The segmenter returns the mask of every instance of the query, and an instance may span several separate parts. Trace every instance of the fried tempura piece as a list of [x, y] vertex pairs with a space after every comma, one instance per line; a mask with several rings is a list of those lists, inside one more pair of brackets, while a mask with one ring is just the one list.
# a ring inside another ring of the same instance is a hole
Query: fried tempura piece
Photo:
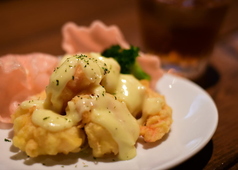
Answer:
[[106, 155], [111, 154], [117, 155], [119, 159], [124, 160], [131, 159], [136, 156], [136, 150], [135, 145], [137, 140], [139, 136], [139, 126], [135, 118], [131, 114], [125, 104], [120, 101], [114, 96], [106, 92], [103, 87], [100, 86], [95, 89], [95, 93], [91, 94], [80, 94], [76, 96], [73, 100], [78, 109], [78, 113], [82, 115], [82, 121], [80, 125], [84, 127], [87, 137], [89, 145], [92, 148], [94, 157], [102, 157]]
[[93, 58], [89, 58], [84, 55], [75, 55], [75, 56], [67, 58], [53, 73], [50, 78], [50, 82], [46, 90], [47, 97], [46, 98], [45, 107], [59, 113], [63, 112], [67, 105], [67, 102], [71, 100], [78, 93], [83, 90], [87, 89], [88, 87], [99, 83], [103, 74], [97, 60]]
[[147, 97], [145, 101], [144, 102], [142, 109], [142, 116], [138, 121], [140, 125], [140, 135], [143, 136], [144, 140], [147, 142], [154, 142], [160, 139], [166, 134], [168, 133], [171, 127], [172, 121], [172, 110], [170, 106], [166, 103], [164, 96], [160, 95], [160, 94], [155, 92], [151, 89], [149, 87], [149, 82], [144, 80], [140, 82], [147, 87], [146, 90]]
[[106, 129], [101, 126], [91, 122], [85, 126], [85, 131], [87, 135], [88, 139], [88, 142], [90, 146], [93, 150], [93, 156], [96, 157], [103, 157], [104, 155], [113, 153], [115, 156], [119, 152], [117, 143], [114, 140], [111, 135]]
[[61, 131], [55, 132], [51, 132], [41, 127], [34, 125], [31, 118], [33, 112], [35, 108], [33, 107], [29, 109], [22, 109], [20, 106], [12, 118], [14, 125], [13, 129], [14, 129], [13, 145], [24, 151], [31, 157], [36, 157], [40, 155], [55, 155], [61, 153], [67, 154], [70, 152], [80, 152], [80, 146], [84, 143], [85, 135], [82, 130], [74, 126], [70, 128]]
[[68, 102], [76, 95], [82, 91], [89, 91], [93, 86], [97, 86], [101, 84], [109, 91], [112, 92], [116, 87], [118, 79], [120, 72], [120, 66], [115, 60], [111, 59], [104, 58], [97, 53], [91, 53], [86, 56], [82, 54], [80, 55], [69, 56], [65, 56], [60, 66], [56, 68], [50, 78], [50, 82], [46, 89], [47, 98], [46, 98], [45, 107], [54, 111], [58, 113], [62, 113], [66, 107]]

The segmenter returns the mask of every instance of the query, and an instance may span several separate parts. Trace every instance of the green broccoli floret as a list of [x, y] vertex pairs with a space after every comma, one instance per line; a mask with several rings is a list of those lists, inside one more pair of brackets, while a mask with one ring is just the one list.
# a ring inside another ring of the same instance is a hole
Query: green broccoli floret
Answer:
[[141, 66], [139, 64], [136, 59], [137, 56], [138, 58], [139, 48], [134, 46], [130, 46], [130, 49], [123, 49], [118, 45], [114, 45], [109, 48], [105, 50], [102, 52], [102, 56], [109, 58], [113, 58], [120, 64], [121, 68], [121, 73], [124, 74], [131, 74], [135, 76], [138, 80], [145, 79], [150, 80], [150, 76], [142, 70]]

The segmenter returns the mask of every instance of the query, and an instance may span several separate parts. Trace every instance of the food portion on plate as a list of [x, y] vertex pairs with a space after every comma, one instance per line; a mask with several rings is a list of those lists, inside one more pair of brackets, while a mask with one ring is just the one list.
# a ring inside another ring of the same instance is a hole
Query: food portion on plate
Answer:
[[146, 142], [154, 142], [162, 138], [165, 134], [169, 132], [172, 121], [172, 110], [167, 104], [164, 97], [151, 89], [148, 80], [142, 78], [150, 76], [139, 69], [142, 79], [140, 80], [136, 78], [131, 74], [122, 74], [120, 65], [114, 58], [102, 56], [100, 53], [88, 53], [86, 54], [66, 55], [51, 75], [50, 79], [45, 91], [21, 103], [18, 109], [12, 116], [14, 133], [13, 142], [14, 146], [18, 147], [28, 155], [34, 157], [41, 155], [54, 155], [61, 153], [79, 152], [83, 149], [88, 146], [92, 149], [92, 153], [94, 157], [102, 157], [109, 154], [117, 155], [119, 159], [124, 160], [131, 159], [136, 156], [136, 149], [135, 145], [139, 137], [143, 137]]
[[[0, 121], [13, 123], [13, 128], [14, 134], [13, 141], [13, 145], [23, 151], [31, 157], [36, 157], [42, 155], [55, 155], [59, 153], [67, 154], [72, 152], [77, 153], [89, 148], [92, 152], [93, 157], [104, 157], [110, 155], [118, 157], [121, 160], [128, 160], [136, 157], [136, 143], [141, 137], [146, 143], [155, 142], [161, 139], [165, 134], [169, 133], [172, 122], [172, 110], [166, 101], [166, 97], [160, 94], [154, 90], [155, 85], [158, 80], [163, 74], [158, 57], [140, 52], [138, 48], [127, 44], [120, 33], [116, 28], [106, 27], [100, 23], [93, 23], [89, 30], [81, 29], [71, 23], [64, 25], [63, 34], [64, 37], [63, 44], [66, 54], [61, 57], [47, 56], [45, 61], [44, 57], [34, 63], [28, 62], [37, 60], [37, 56], [31, 60], [24, 61], [22, 67], [16, 67], [16, 70], [7, 71], [3, 69], [13, 56], [4, 57], [7, 61], [0, 60], [1, 72], [2, 76], [15, 75], [14, 71], [22, 76], [24, 81], [19, 80], [20, 90], [14, 89], [12, 94], [10, 90], [5, 83], [5, 87], [10, 91], [5, 94], [12, 96], [6, 108], [14, 102], [14, 107], [4, 114], [1, 113]], [[47, 67], [46, 72], [32, 73], [32, 68], [45, 69], [41, 67], [42, 61]], [[79, 37], [83, 33], [88, 33], [88, 41], [80, 41]], [[94, 34], [99, 30], [105, 34], [99, 34], [99, 39], [93, 39], [89, 36], [98, 37]], [[21, 92], [22, 96], [18, 98], [14, 98], [17, 90]], [[17, 66], [19, 65], [24, 57], [20, 57], [17, 61]], [[39, 84], [43, 84], [36, 90], [33, 86]], [[108, 32], [113, 35], [111, 39], [106, 36]], [[92, 46], [84, 44], [89, 42]]]

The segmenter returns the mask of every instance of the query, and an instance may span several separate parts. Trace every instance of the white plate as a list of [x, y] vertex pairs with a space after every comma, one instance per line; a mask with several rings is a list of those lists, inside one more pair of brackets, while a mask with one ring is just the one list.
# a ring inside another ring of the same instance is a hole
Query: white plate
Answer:
[[86, 157], [82, 157], [78, 154], [70, 154], [66, 156], [62, 155], [54, 156], [43, 156], [33, 159], [28, 158], [24, 153], [20, 152], [15, 148], [11, 146], [11, 142], [4, 141], [4, 139], [12, 135], [11, 129], [0, 129], [0, 150], [1, 154], [0, 161], [0, 169], [14, 170], [20, 169], [29, 170], [33, 169], [35, 170], [39, 169], [42, 170], [47, 169], [54, 170], [65, 169], [69, 170], [82, 169], [89, 169], [87, 170], [96, 169], [108, 170], [115, 169], [139, 169], [144, 170], [167, 169], [176, 166], [189, 158], [195, 154], [205, 146], [210, 140], [216, 129], [218, 121], [218, 115], [216, 107], [210, 96], [201, 88], [188, 80], [166, 74], [157, 84], [157, 90], [166, 96], [167, 103], [173, 108], [173, 121], [171, 132], [161, 141], [155, 144], [146, 144], [142, 145], [142, 141], [137, 144], [137, 155], [134, 159], [127, 161], [113, 161], [112, 159], [106, 160], [94, 160]]

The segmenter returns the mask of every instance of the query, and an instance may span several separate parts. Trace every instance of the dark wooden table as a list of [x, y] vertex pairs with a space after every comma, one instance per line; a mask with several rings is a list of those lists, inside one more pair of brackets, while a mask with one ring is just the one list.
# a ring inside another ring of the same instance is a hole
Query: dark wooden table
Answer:
[[[79, 25], [89, 26], [91, 22], [97, 19], [102, 21], [108, 25], [118, 25], [129, 43], [139, 46], [143, 49], [140, 32], [137, 11], [137, 5], [136, 0], [119, 1], [103, 0], [70, 0], [72, 1], [56, 0], [45, 1], [37, 0], [33, 1], [27, 0], [0, 0], [0, 56], [11, 53], [20, 54], [35, 52], [41, 52], [56, 55], [60, 55], [64, 53], [61, 47], [62, 38], [61, 31], [62, 25], [68, 21], [72, 21]], [[211, 96], [216, 103], [219, 113], [219, 122], [218, 127], [211, 141], [198, 153], [193, 157], [173, 169], [204, 169], [208, 170], [213, 169], [238, 169], [238, 76], [238, 7], [238, 1], [235, 0], [221, 30], [221, 37], [214, 50], [211, 60], [209, 69], [205, 79], [198, 82]]]

